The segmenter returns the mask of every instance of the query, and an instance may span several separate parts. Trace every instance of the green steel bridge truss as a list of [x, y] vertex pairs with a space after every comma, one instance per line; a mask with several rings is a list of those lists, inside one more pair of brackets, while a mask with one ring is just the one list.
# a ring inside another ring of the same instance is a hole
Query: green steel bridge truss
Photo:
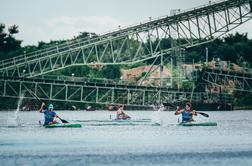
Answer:
[[[173, 90], [160, 87], [149, 87], [120, 85], [116, 84], [94, 83], [87, 82], [50, 80], [32, 79], [31, 78], [44, 75], [51, 72], [72, 66], [91, 65], [103, 65], [132, 64], [163, 56], [170, 56], [174, 51], [174, 49], [187, 48], [199, 45], [214, 40], [214, 37], [219, 37], [246, 22], [252, 18], [252, 0], [225, 0], [203, 6], [180, 12], [175, 15], [167, 16], [151, 20], [135, 25], [103, 34], [98, 36], [92, 34], [87, 38], [80, 38], [68, 41], [62, 44], [55, 45], [55, 46], [6, 60], [0, 61], [0, 96], [9, 97], [17, 97], [27, 89], [31, 89], [43, 99], [63, 101], [70, 101], [98, 103], [124, 103], [130, 105], [139, 105], [143, 106], [153, 104], [153, 101], [159, 102], [181, 98], [193, 100], [202, 100], [205, 96], [214, 98], [217, 94], [213, 94], [206, 92], [198, 92]], [[168, 44], [171, 40], [175, 41], [176, 45]], [[27, 92], [25, 97], [31, 97]]]
[[175, 40], [177, 44], [177, 47], [192, 47], [213, 40], [213, 37], [218, 37], [228, 32], [252, 18], [251, 8], [252, 4], [252, 0], [227, 0], [214, 3], [189, 10], [183, 11], [175, 15], [162, 17], [144, 22], [140, 24], [121, 29], [98, 36], [83, 39], [73, 40], [60, 45], [32, 53], [29, 55], [21, 55], [21, 56], [6, 60], [0, 62], [0, 76], [24, 76], [29, 78], [48, 73], [57, 70], [63, 69], [70, 66], [81, 65], [92, 65], [129, 64], [136, 63], [163, 55], [170, 55], [174, 48], [168, 44], [167, 39]]
[[241, 72], [224, 71], [220, 70], [204, 70], [202, 74], [202, 79], [206, 82], [211, 84], [215, 86], [223, 87], [228, 90], [232, 90], [248, 92], [252, 92], [252, 72], [249, 73]]
[[219, 100], [221, 96], [217, 93], [197, 92], [192, 93], [191, 91], [187, 90], [180, 90], [156, 87], [133, 86], [129, 85], [128, 86], [117, 84], [106, 84], [106, 85], [98, 83], [82, 82], [71, 81], [55, 80], [32, 79], [28, 78], [5, 78], [0, 78], [0, 96], [5, 97], [13, 97], [15, 98], [24, 94], [24, 97], [27, 98], [34, 99], [34, 95], [30, 94], [30, 90], [36, 94], [40, 98], [44, 100], [57, 101], [79, 102], [88, 103], [111, 104], [125, 104], [131, 106], [150, 106], [154, 104], [159, 104], [163, 102], [182, 101], [187, 100], [195, 103], [200, 102], [205, 99], [211, 98], [213, 100]]

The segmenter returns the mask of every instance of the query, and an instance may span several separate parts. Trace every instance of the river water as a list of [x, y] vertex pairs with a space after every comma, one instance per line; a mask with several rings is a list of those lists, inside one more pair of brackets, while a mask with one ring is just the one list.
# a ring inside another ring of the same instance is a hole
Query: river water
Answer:
[[12, 111], [0, 111], [0, 166], [25, 165], [93, 165], [107, 165], [138, 166], [169, 165], [206, 166], [215, 165], [222, 166], [226, 165], [231, 166], [252, 166], [252, 111], [214, 112], [207, 112], [211, 118], [206, 118], [199, 115], [195, 118], [198, 121], [216, 121], [219, 126], [209, 127], [187, 127], [177, 126], [178, 117], [172, 112], [136, 111], [125, 111], [134, 119], [152, 119], [159, 122], [162, 125], [153, 125], [154, 122], [136, 122], [135, 125], [130, 124], [118, 125], [102, 125], [104, 122], [88, 122], [83, 122], [86, 120], [107, 120], [114, 117], [115, 112], [103, 111], [85, 112], [87, 111], [56, 111], [62, 118], [73, 123], [81, 123], [83, 128], [56, 128], [50, 129], [44, 128], [39, 125], [38, 121], [43, 119], [43, 115], [36, 111], [24, 112], [18, 112], [18, 118], [14, 119], [16, 122], [12, 123], [16, 110]]

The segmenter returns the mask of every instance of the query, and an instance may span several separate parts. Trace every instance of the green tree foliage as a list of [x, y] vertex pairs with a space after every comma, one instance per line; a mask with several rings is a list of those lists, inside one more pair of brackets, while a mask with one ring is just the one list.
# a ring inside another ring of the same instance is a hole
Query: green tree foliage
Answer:
[[72, 66], [74, 67], [69, 67], [65, 69], [56, 71], [50, 74], [57, 75], [72, 76], [73, 73], [75, 77], [89, 77], [89, 76], [91, 72], [91, 68], [87, 66]]
[[15, 39], [14, 35], [18, 33], [19, 32], [18, 27], [17, 25], [13, 25], [9, 27], [8, 28], [7, 32], [6, 33], [6, 28], [5, 24], [1, 23], [0, 24], [0, 59], [4, 59], [12, 57], [19, 55], [22, 51], [21, 49], [21, 45], [22, 41], [20, 40]]
[[252, 97], [252, 93], [246, 92], [241, 92], [237, 91], [234, 93], [235, 99], [235, 105], [240, 106], [247, 106], [252, 107], [251, 99]]
[[120, 66], [116, 65], [107, 65], [109, 66], [105, 66], [103, 67], [101, 72], [104, 77], [108, 79], [119, 79], [121, 75]]
[[87, 32], [80, 32], [78, 36], [74, 38], [77, 39], [89, 39], [90, 37], [90, 39], [98, 36], [96, 35], [98, 34]]
[[247, 34], [242, 34], [236, 33], [234, 34], [230, 34], [226, 36], [222, 39], [217, 39], [210, 43], [196, 47], [191, 48], [187, 50], [187, 55], [186, 60], [190, 60], [194, 59], [195, 62], [204, 61], [205, 61], [205, 49], [207, 46], [209, 53], [209, 60], [211, 60], [214, 58], [220, 58], [221, 60], [230, 61], [230, 62], [238, 64], [242, 66], [245, 64], [250, 65], [245, 67], [247, 67], [252, 66], [252, 40], [248, 39]]

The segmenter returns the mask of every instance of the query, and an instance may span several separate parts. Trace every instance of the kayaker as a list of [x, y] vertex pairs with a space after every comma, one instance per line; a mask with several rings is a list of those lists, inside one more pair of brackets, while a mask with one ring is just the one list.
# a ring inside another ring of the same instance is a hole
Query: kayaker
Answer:
[[48, 109], [44, 109], [42, 108], [46, 105], [45, 104], [43, 101], [39, 110], [40, 113], [44, 113], [44, 125], [52, 124], [54, 123], [58, 123], [55, 119], [54, 121], [55, 116], [57, 118], [61, 118], [53, 111], [53, 104], [49, 104], [49, 105]]
[[175, 113], [175, 115], [183, 114], [182, 115], [182, 122], [190, 122], [194, 121], [193, 119], [193, 115], [195, 115], [196, 117], [197, 114], [195, 110], [191, 110], [191, 104], [188, 102], [187, 101], [185, 108], [186, 109], [183, 109], [179, 106], [178, 105]]
[[127, 115], [124, 111], [124, 105], [119, 105], [119, 107], [117, 111], [117, 119], [130, 119], [131, 117]]

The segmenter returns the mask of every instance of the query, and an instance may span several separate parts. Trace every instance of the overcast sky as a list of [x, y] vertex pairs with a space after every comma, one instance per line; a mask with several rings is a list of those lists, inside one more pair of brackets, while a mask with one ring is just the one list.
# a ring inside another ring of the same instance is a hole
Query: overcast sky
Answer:
[[[37, 44], [38, 41], [46, 41], [62, 39], [70, 39], [79, 34], [79, 32], [94, 32], [98, 34], [118, 28], [118, 25], [126, 26], [142, 22], [149, 19], [149, 17], [154, 18], [170, 14], [170, 9], [187, 9], [199, 6], [208, 3], [209, 0], [0, 0], [1, 7], [0, 12], [0, 22], [8, 25], [6, 26], [15, 24], [19, 26], [20, 31], [16, 38], [23, 40], [23, 45], [33, 44]], [[252, 23], [251, 21], [241, 26], [241, 28], [234, 30], [241, 32], [248, 32], [250, 37], [252, 36]]]

